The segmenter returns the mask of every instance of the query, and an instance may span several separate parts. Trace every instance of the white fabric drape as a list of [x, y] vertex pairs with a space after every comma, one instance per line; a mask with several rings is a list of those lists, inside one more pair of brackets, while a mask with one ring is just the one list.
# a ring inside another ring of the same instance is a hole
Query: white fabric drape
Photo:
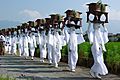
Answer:
[[41, 37], [41, 41], [39, 47], [40, 45], [40, 57], [41, 59], [46, 58], [47, 53], [46, 48], [46, 38], [45, 31], [42, 31], [41, 35], [40, 39]]
[[106, 28], [104, 26], [104, 30], [105, 29], [102, 33], [100, 29], [100, 24], [98, 23], [94, 23], [93, 26], [94, 31], [92, 31], [90, 30], [90, 26], [89, 24], [88, 36], [91, 44], [92, 43], [93, 44], [91, 48], [92, 53], [94, 60], [94, 64], [91, 69], [91, 71], [92, 71], [99, 74], [104, 75], [108, 74], [108, 72], [107, 68], [104, 63], [103, 55], [102, 51], [106, 51], [105, 46], [104, 44], [108, 42], [108, 33]]

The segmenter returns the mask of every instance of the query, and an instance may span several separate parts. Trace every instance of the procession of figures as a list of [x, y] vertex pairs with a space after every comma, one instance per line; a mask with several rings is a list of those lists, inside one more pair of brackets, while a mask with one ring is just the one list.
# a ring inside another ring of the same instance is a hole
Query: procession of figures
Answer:
[[[40, 52], [40, 62], [43, 63], [46, 58], [50, 64], [55, 66], [53, 67], [57, 67], [59, 66], [58, 63], [60, 62], [61, 58], [61, 51], [63, 46], [67, 45], [68, 51], [68, 64], [70, 71], [75, 72], [75, 70], [78, 59], [77, 45], [82, 43], [85, 42], [83, 35], [82, 26], [82, 21], [81, 14], [83, 13], [73, 10], [68, 10], [64, 13], [66, 13], [66, 17], [63, 16], [59, 14], [53, 14], [49, 15], [52, 17], [43, 19], [38, 19], [35, 21], [28, 21], [27, 23], [23, 23], [22, 25], [17, 26], [17, 28], [9, 28], [0, 30], [0, 49], [1, 55], [8, 54], [15, 55], [19, 55], [20, 57], [24, 57], [23, 56], [27, 59], [30, 56], [33, 61], [37, 46], [39, 48]], [[88, 35], [89, 40], [92, 45], [91, 49], [94, 61], [94, 63], [92, 67], [91, 66], [90, 74], [95, 78], [101, 78], [100, 74], [101, 75], [105, 75], [109, 73], [108, 72], [106, 65], [104, 64], [103, 53], [102, 51], [106, 51], [105, 47], [105, 43], [109, 42], [108, 41], [108, 33], [105, 23], [108, 23], [108, 13], [102, 10], [97, 6], [95, 6], [99, 4], [97, 3], [93, 3], [89, 4], [86, 4], [89, 6], [89, 10], [87, 13], [88, 30], [86, 30], [86, 32]], [[104, 14], [106, 18], [104, 21], [100, 21], [100, 17], [103, 13]], [[89, 19], [90, 14], [92, 14], [94, 15], [94, 19], [92, 20]], [[101, 30], [101, 26], [102, 28], [104, 30]], [[106, 6], [104, 3], [104, 7]], [[93, 28], [90, 27], [93, 26]], [[75, 31], [78, 30], [77, 32]]]

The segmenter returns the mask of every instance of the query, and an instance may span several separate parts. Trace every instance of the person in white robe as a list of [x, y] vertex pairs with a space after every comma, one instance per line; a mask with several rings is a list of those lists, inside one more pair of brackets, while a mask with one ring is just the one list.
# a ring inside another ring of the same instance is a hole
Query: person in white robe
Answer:
[[11, 36], [11, 32], [9, 32], [7, 40], [8, 50], [8, 54], [13, 54], [11, 53], [12, 45], [12, 41], [10, 40], [12, 40]]
[[58, 67], [58, 62], [60, 62], [61, 56], [61, 51], [62, 47], [61, 38], [57, 30], [58, 29], [54, 29], [53, 42], [53, 54], [52, 52], [53, 56], [53, 61], [54, 67], [58, 68], [56, 67]]
[[44, 62], [44, 58], [45, 59], [47, 55], [46, 44], [46, 34], [45, 36], [46, 31], [44, 30], [42, 31], [41, 32], [40, 39], [41, 37], [40, 42], [40, 46], [39, 44], [40, 50], [40, 62]]
[[103, 33], [100, 29], [100, 27], [101, 27], [99, 23], [93, 23], [93, 27], [94, 31], [91, 31], [90, 29], [91, 23], [89, 22], [88, 30], [87, 33], [88, 31], [88, 36], [89, 40], [92, 45], [91, 49], [94, 61], [94, 63], [92, 67], [91, 66], [90, 74], [95, 78], [101, 78], [100, 74], [101, 75], [105, 75], [109, 73], [108, 72], [106, 65], [104, 64], [103, 53], [102, 51], [106, 51], [105, 46], [104, 44], [108, 42], [108, 32], [105, 26], [104, 25], [103, 23], [103, 29], [104, 27]]
[[18, 32], [18, 39], [17, 37], [18, 48], [19, 56], [22, 56], [23, 50], [23, 35], [19, 29]]
[[29, 36], [29, 46], [31, 57], [32, 61], [34, 58], [33, 59], [34, 56], [36, 46], [37, 48], [35, 35], [34, 33], [35, 29], [33, 27], [32, 29]]
[[16, 53], [17, 47], [17, 39], [16, 32], [13, 32], [13, 33], [11, 41], [12, 49], [12, 54], [17, 55]]
[[[84, 39], [82, 34], [82, 30], [80, 34], [76, 34], [76, 32], [75, 32], [75, 27], [70, 27], [70, 30], [69, 33], [68, 32], [67, 30], [65, 30], [65, 38], [67, 43], [68, 43], [68, 65], [70, 69], [70, 71], [75, 72], [76, 65], [78, 60], [77, 44], [80, 44], [86, 41]], [[70, 33], [70, 34], [69, 34]]]
[[47, 39], [47, 46], [48, 58], [49, 64], [52, 64], [52, 61], [53, 57], [52, 59], [53, 46], [53, 35], [51, 29], [51, 27], [48, 32]]
[[40, 34], [39, 29], [36, 29], [37, 33], [35, 35], [36, 40], [36, 44], [39, 45], [40, 43]]
[[29, 49], [28, 45], [29, 41], [29, 37], [27, 32], [23, 33], [23, 54], [26, 58], [26, 60], [29, 55]]

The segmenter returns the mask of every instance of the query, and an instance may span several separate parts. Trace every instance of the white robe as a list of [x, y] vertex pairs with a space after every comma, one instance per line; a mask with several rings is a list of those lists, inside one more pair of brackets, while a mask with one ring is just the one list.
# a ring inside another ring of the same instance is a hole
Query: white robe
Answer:
[[77, 34], [76, 36], [75, 32], [71, 32], [70, 34], [70, 38], [68, 44], [68, 64], [70, 69], [73, 70], [76, 68], [76, 64], [78, 59], [77, 46]]
[[[71, 70], [75, 70], [77, 61], [78, 61], [78, 55], [77, 48], [77, 44], [81, 44], [81, 43], [85, 42], [85, 41], [82, 34], [78, 34], [78, 36], [75, 32], [75, 30], [74, 32], [75, 28], [74, 27], [70, 28], [70, 33], [69, 35], [67, 31], [65, 31], [65, 34], [66, 38], [64, 39], [68, 40], [65, 42], [68, 42], [68, 63], [69, 67]], [[73, 29], [74, 29], [74, 30], [73, 30]]]
[[47, 48], [48, 56], [48, 60], [51, 62], [53, 58], [52, 59], [53, 46], [53, 34], [51, 34], [51, 30], [49, 30], [47, 38]]
[[25, 36], [23, 38], [23, 55], [27, 57], [28, 55], [29, 57], [29, 50], [28, 46], [29, 36], [24, 34]]
[[66, 41], [65, 38], [65, 33], [63, 29], [61, 36], [60, 34], [61, 42], [62, 46], [65, 46], [66, 44], [67, 39]]
[[40, 58], [42, 59], [46, 58], [47, 53], [46, 48], [46, 37], [45, 32], [43, 32], [40, 37], [41, 38], [39, 48], [40, 46]]
[[13, 36], [11, 41], [12, 41], [11, 43], [12, 47], [12, 53], [15, 54], [16, 54], [17, 46], [17, 37], [15, 36]]
[[36, 44], [39, 45], [40, 45], [41, 41], [41, 37], [39, 31], [38, 31], [36, 35]]
[[57, 65], [61, 58], [61, 51], [60, 51], [62, 48], [61, 39], [59, 34], [57, 33], [59, 32], [55, 32], [55, 34], [53, 36], [53, 64]]
[[108, 42], [108, 33], [106, 28], [103, 33], [102, 31], [101, 33], [100, 28], [100, 24], [97, 24], [97, 23], [93, 25], [94, 30], [92, 33], [91, 31], [88, 33], [89, 35], [90, 44], [91, 42], [93, 44], [91, 48], [92, 53], [94, 60], [94, 64], [91, 68], [91, 71], [99, 74], [104, 75], [108, 74], [108, 72], [107, 68], [104, 63], [103, 55], [102, 51], [106, 51], [104, 44]]
[[30, 53], [33, 58], [35, 50], [35, 49], [37, 45], [36, 44], [36, 40], [35, 35], [30, 35], [29, 38], [29, 43]]
[[18, 46], [19, 56], [21, 56], [23, 52], [23, 37], [21, 33], [19, 36], [18, 34]]

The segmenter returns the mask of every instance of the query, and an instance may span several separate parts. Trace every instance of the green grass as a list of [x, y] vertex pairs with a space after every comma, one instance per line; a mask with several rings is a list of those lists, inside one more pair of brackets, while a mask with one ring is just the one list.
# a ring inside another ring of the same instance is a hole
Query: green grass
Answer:
[[17, 80], [14, 78], [10, 78], [7, 74], [7, 76], [0, 75], [0, 80]]
[[106, 55], [106, 61], [109, 63], [115, 63], [120, 64], [120, 42], [110, 42], [106, 44], [106, 48], [107, 50], [106, 54], [103, 55]]
[[91, 47], [90, 49], [91, 45], [87, 42], [85, 42], [79, 45], [78, 46], [78, 53], [79, 57], [84, 57], [88, 58], [91, 57]]

